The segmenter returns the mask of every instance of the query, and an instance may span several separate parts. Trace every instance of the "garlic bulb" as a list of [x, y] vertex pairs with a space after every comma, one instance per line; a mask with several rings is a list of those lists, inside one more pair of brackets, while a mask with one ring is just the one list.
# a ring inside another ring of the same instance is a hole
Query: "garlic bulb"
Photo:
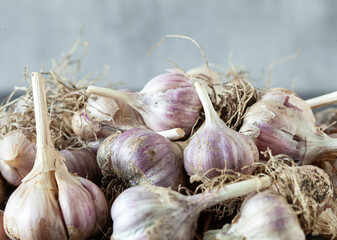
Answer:
[[282, 154], [286, 154], [296, 161], [299, 165], [310, 164], [319, 156], [323, 154], [337, 151], [337, 140], [330, 137], [318, 129], [315, 125], [315, 118], [309, 105], [290, 90], [279, 88], [268, 90], [264, 93], [259, 101], [251, 106], [246, 113], [240, 132], [250, 137], [256, 144], [260, 152], [266, 151], [269, 147], [273, 155]]
[[119, 240], [173, 240], [192, 240], [194, 236], [194, 232], [197, 226], [197, 220], [201, 211], [220, 202], [256, 191], [268, 187], [271, 183], [270, 178], [266, 176], [226, 185], [222, 188], [207, 192], [190, 196], [185, 196], [170, 189], [148, 185], [141, 185], [127, 189], [121, 194], [117, 198], [114, 202], [111, 209], [111, 216], [113, 220], [113, 233], [110, 239]]
[[99, 148], [97, 158], [100, 166], [103, 167], [105, 162], [109, 161], [112, 175], [125, 180], [130, 183], [131, 186], [137, 185], [142, 182], [148, 182], [154, 185], [166, 187], [172, 187], [176, 189], [178, 185], [184, 183], [183, 152], [179, 146], [162, 136], [148, 129], [139, 128], [135, 128], [126, 131], [118, 136], [113, 135], [105, 140], [104, 141]]
[[162, 131], [174, 128], [182, 128], [188, 135], [199, 117], [199, 112], [201, 108], [201, 104], [195, 91], [192, 85], [186, 77], [181, 74], [167, 73], [158, 76], [149, 81], [140, 92], [125, 92], [97, 87], [93, 86], [89, 86], [87, 92], [90, 94], [94, 94], [113, 98], [114, 99], [128, 104], [139, 112], [147, 126], [154, 131]]
[[245, 199], [242, 205], [239, 213], [234, 219], [230, 225], [226, 224], [221, 230], [211, 230], [206, 232], [204, 236], [204, 240], [227, 240], [234, 239], [257, 240], [294, 240], [292, 239], [301, 240], [306, 240], [305, 235], [299, 223], [296, 213], [283, 197], [276, 194], [270, 191], [264, 191], [254, 194]]
[[97, 186], [90, 181], [71, 175], [68, 171], [61, 154], [54, 149], [48, 122], [45, 90], [45, 81], [42, 75], [38, 73], [32, 73], [32, 83], [36, 124], [36, 137], [37, 142], [36, 147], [37, 151], [34, 166], [30, 173], [24, 178], [18, 188], [11, 195], [6, 205], [4, 215], [4, 227], [7, 235], [14, 239], [28, 240], [35, 239], [86, 239], [95, 232], [98, 228], [102, 228], [107, 219], [108, 209], [107, 203], [103, 194]]
[[207, 91], [203, 85], [197, 82], [195, 84], [196, 89], [203, 106], [205, 114], [205, 123], [193, 136], [184, 151], [184, 165], [186, 170], [189, 175], [195, 175], [193, 174], [204, 175], [207, 171], [207, 177], [211, 178], [220, 175], [221, 173], [215, 170], [210, 171], [211, 169], [230, 170], [246, 174], [251, 174], [255, 168], [247, 166], [258, 161], [259, 155], [256, 147], [253, 141], [246, 136], [233, 130], [229, 129], [216, 113], [208, 96]]
[[89, 150], [85, 148], [80, 149], [62, 150], [60, 152], [62, 156], [63, 156], [65, 160], [65, 164], [67, 167], [68, 171], [77, 175], [81, 177], [86, 178], [91, 181], [97, 184], [98, 185], [100, 185], [101, 180], [102, 176], [101, 171], [97, 163], [95, 154]]
[[36, 151], [35, 143], [31, 141], [34, 139], [28, 137], [20, 131], [16, 130], [9, 133], [0, 141], [0, 171], [5, 180], [12, 185], [17, 186], [21, 184], [21, 180], [30, 172], [33, 167], [35, 159]]

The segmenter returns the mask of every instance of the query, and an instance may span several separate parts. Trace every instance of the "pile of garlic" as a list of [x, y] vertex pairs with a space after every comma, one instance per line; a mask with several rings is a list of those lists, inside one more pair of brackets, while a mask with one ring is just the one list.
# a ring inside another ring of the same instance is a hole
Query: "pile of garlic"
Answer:
[[[63, 86], [75, 96], [73, 104], [62, 104], [59, 97], [56, 111], [64, 113], [56, 119], [50, 99], [54, 96], [45, 78], [56, 77], [51, 70], [50, 75], [35, 72], [31, 74], [31, 87], [26, 92], [29, 102], [16, 101], [9, 109], [8, 102], [1, 108], [0, 124], [13, 124], [9, 127], [1, 127], [0, 152], [0, 194], [1, 208], [4, 212], [0, 229], [2, 238], [21, 239], [97, 239], [131, 240], [144, 239], [152, 240], [163, 239], [191, 240], [196, 239], [220, 240], [225, 239], [304, 239], [309, 234], [332, 238], [337, 236], [337, 215], [335, 189], [337, 181], [337, 167], [336, 108], [329, 108], [315, 117], [311, 108], [337, 102], [337, 92], [315, 99], [304, 101], [293, 92], [283, 88], [265, 89], [259, 93], [243, 76], [234, 75], [232, 81], [223, 84], [218, 74], [206, 67], [185, 72], [171, 68], [167, 73], [154, 77], [138, 92], [99, 87], [92, 85], [79, 89]], [[237, 206], [231, 212], [237, 213], [221, 219], [216, 218], [213, 206]], [[29, 114], [33, 122], [27, 123], [25, 114]], [[237, 201], [237, 205], [226, 205], [229, 201]]]

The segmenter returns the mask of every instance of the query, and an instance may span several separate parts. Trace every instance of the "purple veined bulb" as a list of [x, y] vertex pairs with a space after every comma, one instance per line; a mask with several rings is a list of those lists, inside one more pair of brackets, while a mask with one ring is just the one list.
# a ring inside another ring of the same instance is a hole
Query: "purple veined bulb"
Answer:
[[103, 168], [105, 162], [109, 161], [111, 163], [110, 167], [112, 175], [118, 178], [126, 180], [132, 187], [142, 182], [148, 182], [157, 186], [177, 188], [180, 184], [184, 184], [185, 181], [183, 163], [183, 153], [180, 146], [161, 135], [149, 129], [138, 128], [134, 128], [117, 135], [113, 135], [104, 140], [100, 146], [97, 155], [98, 162], [100, 167]]
[[244, 135], [228, 128], [224, 122], [219, 117], [215, 111], [209, 98], [206, 89], [202, 84], [195, 82], [195, 86], [204, 109], [205, 115], [205, 122], [192, 137], [184, 151], [184, 165], [187, 172], [191, 176], [196, 174], [201, 176], [205, 174], [209, 178], [217, 176], [221, 174], [220, 172], [212, 169], [226, 170], [230, 170], [246, 174], [250, 174], [254, 171], [254, 167], [248, 166], [259, 160], [257, 149], [253, 141]]
[[269, 176], [255, 178], [240, 182], [228, 184], [222, 188], [217, 189], [190, 196], [186, 196], [167, 188], [159, 187], [147, 184], [129, 188], [120, 194], [114, 202], [111, 208], [111, 215], [113, 222], [113, 233], [110, 239], [119, 240], [190, 240], [194, 239], [195, 230], [197, 226], [197, 221], [201, 211], [221, 202], [257, 191], [269, 187], [272, 181]]
[[262, 95], [260, 101], [254, 104], [247, 110], [240, 132], [245, 135], [250, 137], [256, 144], [260, 152], [264, 152], [269, 148], [273, 155], [282, 154], [286, 154], [292, 158], [300, 165], [310, 164], [314, 162], [320, 155], [337, 151], [337, 140], [328, 136], [315, 126], [315, 118], [309, 105], [295, 94], [289, 90], [280, 88], [266, 90]]
[[96, 185], [88, 180], [75, 176], [69, 173], [65, 164], [62, 156], [54, 147], [49, 124], [46, 100], [45, 87], [45, 81], [42, 75], [36, 72], [32, 74], [32, 83], [36, 125], [36, 157], [33, 169], [29, 172], [9, 198], [5, 207], [3, 224], [6, 234], [12, 239], [28, 240], [33, 239], [65, 240], [70, 239], [86, 239], [91, 236], [106, 224], [108, 213], [108, 205], [103, 193]]
[[89, 86], [87, 92], [90, 94], [94, 94], [109, 97], [122, 102], [126, 103], [139, 112], [147, 126], [152, 130], [157, 132], [175, 128], [182, 128], [188, 136], [192, 128], [198, 119], [201, 106], [200, 102], [193, 86], [187, 77], [182, 74], [174, 73], [167, 73], [158, 76], [149, 81], [140, 92], [125, 92], [97, 87], [93, 86]]
[[62, 156], [63, 156], [65, 160], [65, 164], [67, 167], [68, 171], [75, 174], [79, 176], [87, 179], [93, 182], [99, 186], [100, 186], [102, 175], [101, 171], [97, 163], [96, 156], [94, 153], [89, 150], [85, 148], [80, 148], [82, 149], [78, 149], [62, 150], [60, 152]]
[[238, 214], [234, 219], [231, 224], [226, 224], [222, 229], [216, 230], [210, 230], [205, 233], [204, 238], [206, 240], [223, 240], [232, 239], [263, 240], [291, 240], [295, 239], [302, 240], [306, 239], [296, 214], [285, 198], [270, 191], [264, 191], [250, 195], [247, 199], [245, 199]]

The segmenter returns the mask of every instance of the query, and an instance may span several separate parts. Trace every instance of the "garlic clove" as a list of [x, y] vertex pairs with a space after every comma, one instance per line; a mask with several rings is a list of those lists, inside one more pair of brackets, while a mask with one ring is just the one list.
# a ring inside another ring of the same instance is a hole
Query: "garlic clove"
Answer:
[[91, 195], [83, 186], [79, 180], [73, 177], [70, 177], [69, 174], [63, 174], [59, 171], [55, 172], [55, 176], [58, 187], [58, 199], [63, 218], [66, 226], [69, 237], [69, 239], [86, 239], [93, 231], [95, 227], [95, 222], [97, 218], [95, 205]]
[[96, 219], [95, 228], [94, 232], [97, 232], [102, 229], [105, 225], [108, 219], [109, 215], [109, 211], [107, 202], [106, 202], [104, 194], [102, 192], [96, 185], [84, 178], [78, 177], [77, 179], [81, 182], [82, 186], [91, 194], [92, 199], [93, 199], [96, 211]]
[[25, 136], [22, 132], [18, 131], [14, 131], [7, 134], [0, 142], [0, 171], [5, 180], [12, 185], [17, 186], [21, 184], [21, 180], [28, 174], [33, 167], [35, 159], [36, 150], [35, 143]]
[[[62, 215], [57, 199], [57, 190], [55, 181], [53, 178], [52, 173], [47, 173], [29, 181], [23, 182], [11, 195], [6, 205], [4, 213], [4, 228], [7, 235], [14, 239], [28, 240], [35, 239], [64, 240], [68, 239], [63, 220]], [[50, 182], [49, 186], [44, 185], [39, 181], [46, 181]]]

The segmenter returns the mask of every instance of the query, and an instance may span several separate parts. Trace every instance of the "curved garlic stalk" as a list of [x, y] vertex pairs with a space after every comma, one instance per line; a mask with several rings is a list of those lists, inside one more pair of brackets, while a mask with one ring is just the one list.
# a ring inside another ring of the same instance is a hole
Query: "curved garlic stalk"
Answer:
[[102, 228], [107, 219], [107, 213], [108, 209], [106, 201], [103, 194], [96, 185], [86, 180], [72, 175], [68, 172], [62, 156], [53, 146], [47, 115], [47, 111], [45, 91], [45, 82], [43, 76], [38, 73], [32, 73], [32, 82], [36, 124], [36, 131], [37, 141], [36, 145], [37, 151], [34, 166], [30, 173], [24, 178], [19, 186], [13, 193], [8, 200], [4, 214], [4, 227], [7, 235], [14, 239], [28, 240], [35, 239], [86, 239], [97, 230], [97, 224], [100, 224], [99, 228]]
[[111, 174], [117, 177], [125, 180], [130, 183], [131, 186], [137, 185], [142, 182], [148, 182], [157, 186], [172, 187], [176, 190], [179, 185], [184, 183], [184, 172], [182, 160], [183, 158], [183, 153], [181, 149], [178, 145], [162, 136], [148, 129], [139, 128], [135, 128], [126, 131], [118, 136], [113, 135], [105, 140], [101, 145], [98, 151], [97, 158], [100, 166], [103, 167], [105, 162], [109, 161], [111, 169]]
[[248, 165], [258, 161], [259, 158], [257, 149], [253, 141], [244, 135], [228, 128], [225, 123], [221, 120], [215, 111], [209, 98], [206, 89], [202, 84], [195, 82], [195, 86], [198, 94], [203, 106], [205, 114], [205, 123], [192, 137], [184, 151], [184, 165], [187, 172], [190, 175], [198, 174], [203, 175], [207, 172], [207, 177], [211, 178], [220, 175], [221, 173], [215, 170], [210, 171], [211, 169], [230, 170], [247, 174], [251, 174], [253, 172], [254, 168]]
[[204, 236], [204, 240], [232, 240], [236, 239], [255, 240], [294, 240], [292, 239], [301, 240], [305, 240], [305, 235], [300, 225], [299, 221], [295, 212], [287, 202], [286, 199], [270, 191], [261, 191], [263, 192], [256, 193], [246, 198], [242, 204], [239, 214], [235, 217], [231, 225], [227, 224], [221, 229], [207, 231]]
[[267, 176], [226, 185], [222, 188], [190, 196], [185, 196], [170, 189], [148, 185], [142, 185], [130, 188], [117, 197], [111, 208], [111, 216], [113, 220], [113, 230], [112, 239], [117, 240], [173, 240], [192, 240], [194, 236], [194, 232], [197, 226], [197, 220], [201, 211], [220, 202], [233, 198], [251, 193], [270, 186], [272, 180]]
[[21, 185], [21, 180], [30, 172], [33, 167], [35, 160], [36, 150], [35, 143], [24, 134], [20, 131], [12, 131], [5, 136], [0, 142], [0, 171], [5, 180], [12, 185], [17, 186]]
[[299, 165], [304, 164], [311, 164], [318, 157], [323, 154], [337, 151], [337, 140], [328, 136], [315, 126], [315, 119], [310, 106], [301, 99], [294, 93], [289, 90], [280, 88], [270, 89], [263, 93], [261, 99], [250, 107], [246, 113], [240, 132], [250, 137], [256, 144], [260, 152], [266, 151], [269, 147], [273, 155], [282, 154], [286, 154], [296, 161]]
[[167, 73], [167, 74], [160, 75], [150, 80], [140, 92], [125, 92], [109, 89], [92, 86], [88, 87], [87, 92], [90, 94], [94, 94], [112, 98], [114, 99], [128, 104], [139, 112], [147, 126], [154, 131], [162, 131], [174, 128], [182, 128], [188, 135], [199, 117], [199, 112], [201, 108], [201, 104], [195, 91], [192, 85], [184, 75], [180, 74]]

